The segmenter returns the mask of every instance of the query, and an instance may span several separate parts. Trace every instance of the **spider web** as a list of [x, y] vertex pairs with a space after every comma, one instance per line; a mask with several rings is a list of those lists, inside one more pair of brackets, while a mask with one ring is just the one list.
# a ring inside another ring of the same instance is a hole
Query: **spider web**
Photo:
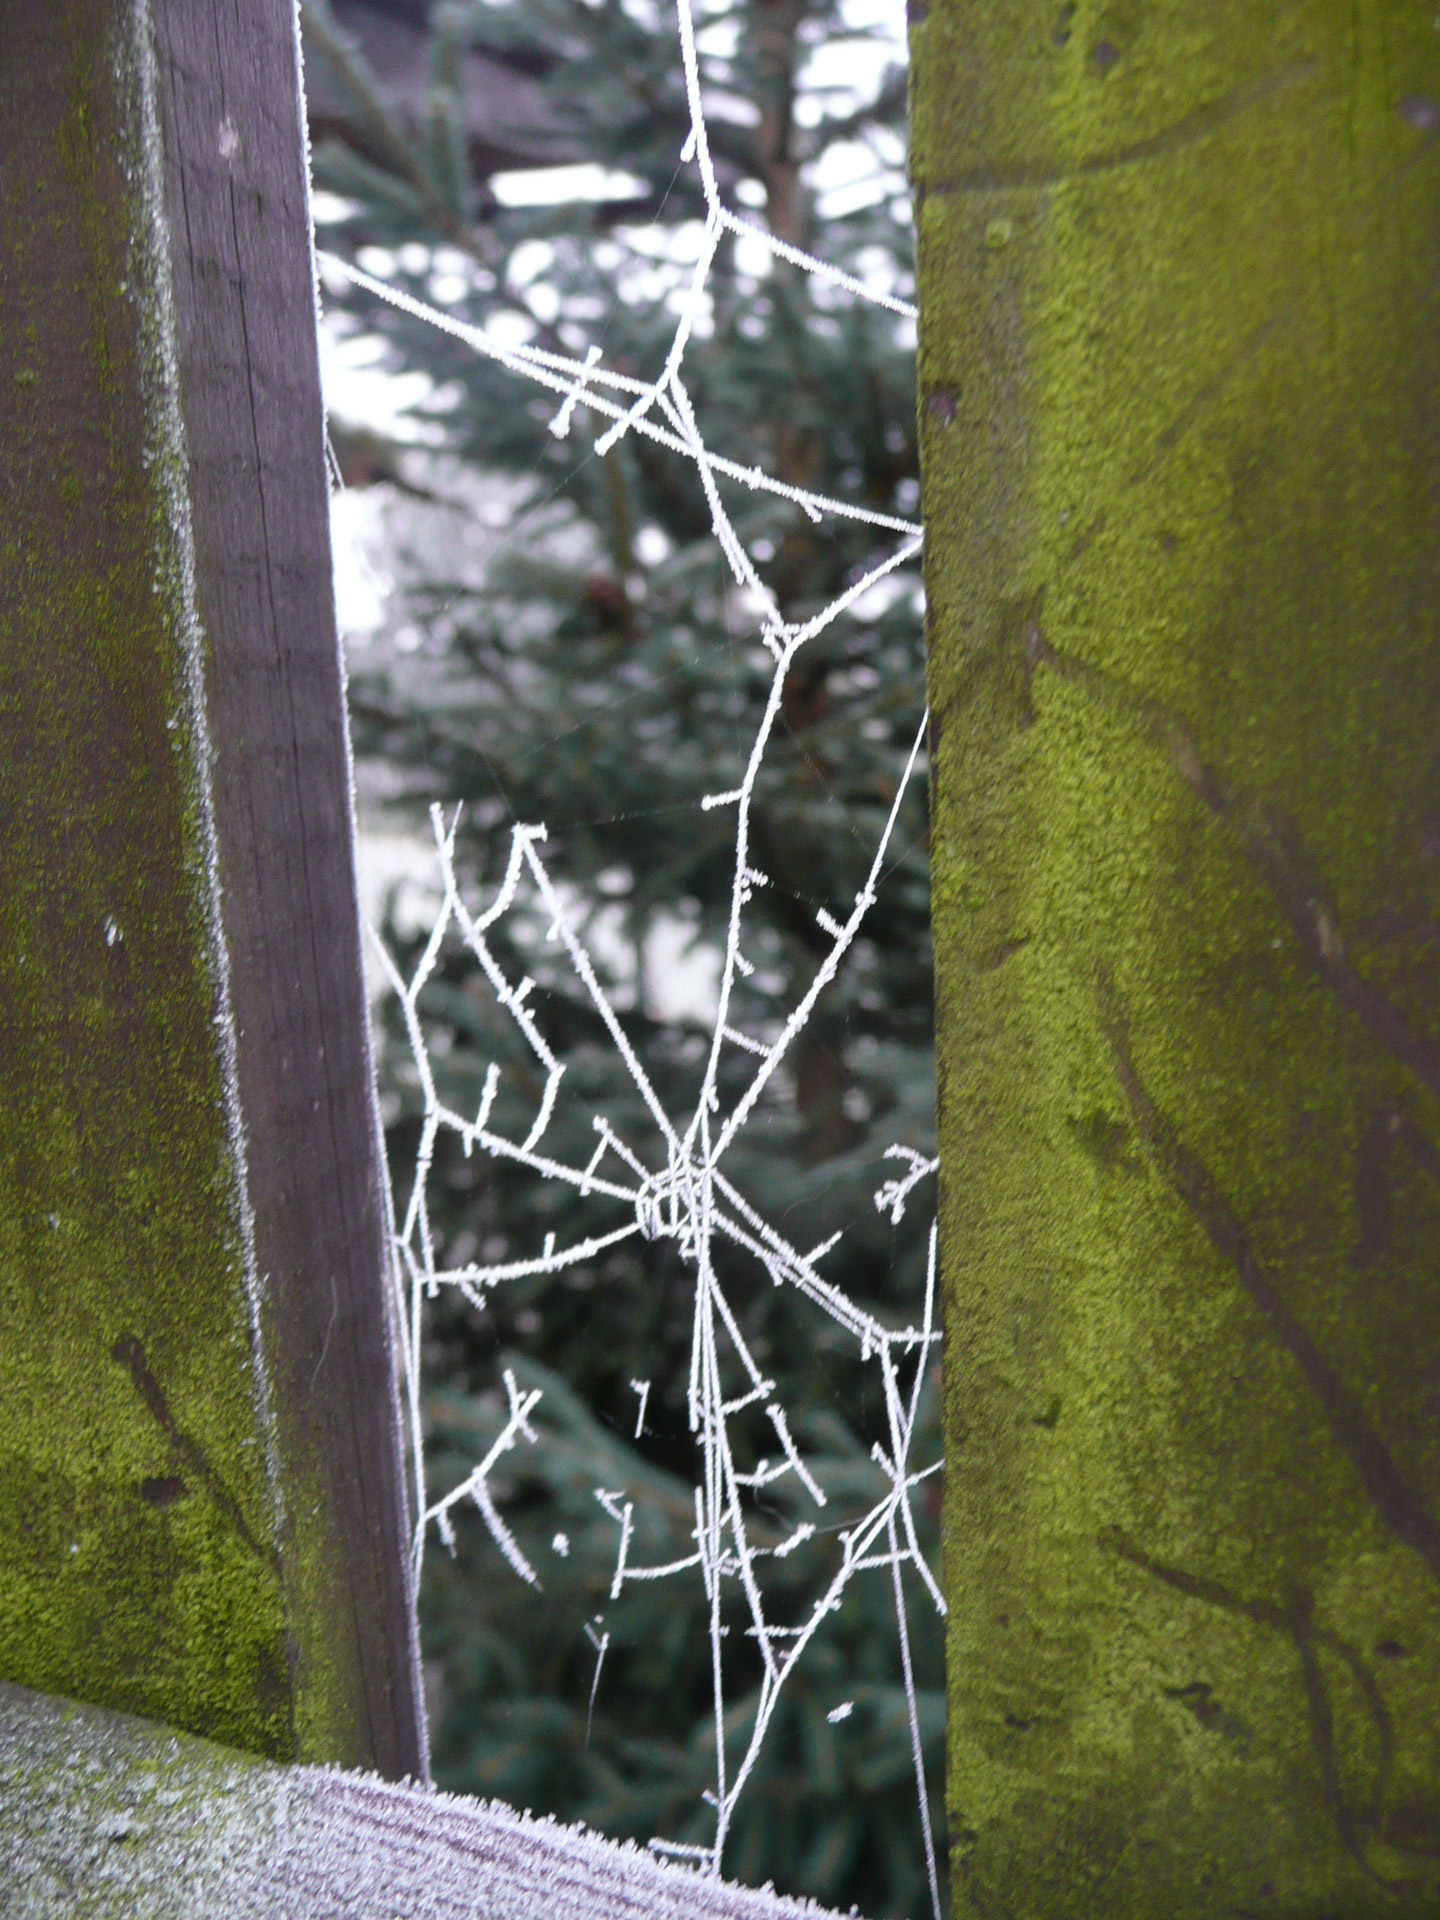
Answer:
[[[771, 663], [768, 696], [739, 788], [703, 797], [703, 808], [735, 810], [730, 910], [713, 1029], [694, 1110], [668, 1113], [650, 1082], [543, 858], [544, 826], [516, 825], [503, 878], [488, 903], [471, 911], [455, 870], [456, 816], [431, 810], [444, 898], [409, 981], [377, 939], [382, 963], [401, 1007], [425, 1108], [409, 1202], [393, 1233], [416, 1502], [413, 1549], [416, 1578], [431, 1525], [452, 1545], [454, 1508], [472, 1501], [515, 1574], [538, 1587], [538, 1576], [498, 1509], [488, 1482], [507, 1452], [538, 1440], [531, 1419], [542, 1392], [520, 1389], [507, 1369], [508, 1416], [486, 1454], [443, 1499], [428, 1499], [421, 1411], [422, 1305], [448, 1286], [480, 1309], [487, 1290], [531, 1275], [559, 1274], [630, 1238], [671, 1242], [694, 1280], [687, 1404], [698, 1455], [691, 1554], [659, 1566], [632, 1562], [635, 1502], [601, 1487], [594, 1492], [618, 1530], [611, 1600], [633, 1582], [698, 1577], [708, 1605], [715, 1720], [714, 1841], [705, 1847], [652, 1839], [651, 1848], [718, 1874], [736, 1802], [752, 1773], [783, 1689], [821, 1625], [860, 1574], [888, 1576], [893, 1599], [928, 1880], [936, 1920], [941, 1906], [907, 1618], [906, 1569], [942, 1615], [946, 1604], [917, 1540], [912, 1493], [941, 1464], [911, 1462], [922, 1383], [935, 1346], [936, 1234], [932, 1226], [920, 1324], [890, 1329], [823, 1278], [819, 1265], [841, 1236], [803, 1253], [727, 1177], [722, 1163], [851, 947], [876, 896], [903, 802], [919, 763], [927, 724], [923, 718], [863, 885], [849, 904], [816, 915], [830, 949], [777, 1035], [747, 1033], [731, 1019], [737, 981], [754, 971], [745, 954], [746, 908], [768, 878], [751, 863], [751, 808], [757, 780], [780, 717], [782, 689], [798, 654], [876, 584], [920, 553], [920, 526], [797, 487], [714, 454], [705, 444], [682, 370], [705, 302], [708, 274], [725, 233], [755, 236], [781, 258], [907, 320], [917, 309], [784, 242], [723, 205], [707, 141], [690, 0], [678, 0], [679, 41], [691, 121], [680, 164], [697, 167], [708, 215], [661, 374], [650, 383], [605, 367], [594, 345], [582, 359], [505, 343], [327, 253], [325, 267], [560, 397], [549, 430], [564, 439], [580, 405], [610, 422], [594, 446], [601, 456], [635, 432], [693, 461], [707, 499], [714, 536], [755, 617]], [[819, 1513], [827, 1498], [795, 1440], [788, 1411], [748, 1345], [714, 1257], [722, 1245], [800, 1296], [852, 1341], [855, 1357], [879, 1377], [887, 1439], [872, 1448], [886, 1491], [865, 1514], [838, 1534], [839, 1566], [799, 1619], [779, 1620], [767, 1608], [759, 1563], [786, 1555], [817, 1531], [802, 1520], [777, 1544], [757, 1544], [747, 1523], [747, 1499], [789, 1477]], [[510, 978], [489, 936], [506, 915], [536, 907], [621, 1059], [654, 1129], [645, 1142], [628, 1140], [596, 1114], [594, 1152], [581, 1166], [544, 1150], [564, 1072], [528, 1002], [536, 981]], [[552, 1233], [536, 1255], [500, 1264], [438, 1265], [425, 1188], [438, 1138], [447, 1131], [468, 1155], [476, 1149], [627, 1212], [623, 1226], [557, 1247]], [[492, 1126], [501, 1069], [491, 1064], [476, 1113], [458, 1113], [439, 1096], [418, 1005], [448, 939], [467, 948], [544, 1075], [535, 1119], [519, 1139]], [[817, 524], [833, 515], [895, 534], [894, 550], [810, 620], [788, 623], [741, 541], [723, 502], [721, 483], [779, 495]], [[727, 1606], [736, 1595], [762, 1665], [758, 1708], [738, 1763], [726, 1752]], [[898, 1224], [913, 1191], [939, 1164], [907, 1146], [890, 1146], [902, 1170], [875, 1194], [876, 1207]], [[739, 1429], [761, 1424], [775, 1453], [742, 1472]], [[722, 1066], [741, 1054], [750, 1072], [737, 1097], [722, 1097]], [[591, 1709], [609, 1638], [586, 1628], [597, 1655]], [[641, 1431], [649, 1382], [636, 1381]]]

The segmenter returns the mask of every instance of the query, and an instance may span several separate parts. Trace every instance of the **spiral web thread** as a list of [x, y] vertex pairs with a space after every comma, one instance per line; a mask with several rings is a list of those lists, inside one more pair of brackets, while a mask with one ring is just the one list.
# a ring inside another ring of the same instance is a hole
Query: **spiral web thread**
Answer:
[[[943, 1615], [946, 1604], [918, 1543], [910, 1496], [941, 1464], [911, 1465], [922, 1380], [935, 1346], [936, 1233], [931, 1229], [921, 1324], [888, 1329], [820, 1275], [820, 1263], [841, 1236], [801, 1253], [728, 1180], [721, 1163], [849, 950], [871, 905], [926, 732], [923, 719], [864, 883], [846, 910], [816, 915], [831, 948], [776, 1038], [761, 1040], [730, 1022], [736, 980], [754, 970], [743, 952], [746, 906], [767, 878], [750, 863], [750, 816], [756, 780], [776, 727], [787, 674], [800, 651], [879, 581], [914, 560], [921, 548], [920, 526], [789, 485], [707, 450], [682, 373], [723, 235], [753, 235], [785, 260], [907, 320], [916, 308], [790, 246], [722, 204], [707, 140], [690, 0], [678, 0], [679, 39], [691, 121], [680, 163], [697, 166], [708, 212], [662, 372], [650, 383], [607, 369], [593, 345], [584, 359], [503, 343], [328, 253], [324, 266], [561, 397], [550, 431], [565, 438], [577, 405], [610, 420], [594, 449], [601, 455], [635, 432], [693, 460], [709, 503], [713, 532], [738, 586], [747, 590], [772, 667], [767, 701], [739, 788], [705, 796], [702, 807], [736, 810], [730, 913], [711, 1041], [695, 1110], [683, 1120], [664, 1111], [543, 860], [544, 826], [515, 826], [503, 881], [477, 914], [463, 901], [453, 862], [457, 822], [432, 813], [444, 898], [410, 981], [377, 939], [382, 962], [402, 1010], [424, 1101], [423, 1128], [408, 1205], [393, 1234], [418, 1520], [412, 1545], [417, 1579], [429, 1527], [453, 1542], [452, 1510], [472, 1500], [515, 1574], [538, 1587], [538, 1576], [495, 1505], [488, 1480], [508, 1451], [538, 1438], [529, 1420], [542, 1395], [505, 1374], [509, 1414], [490, 1449], [458, 1486], [433, 1503], [426, 1494], [420, 1381], [422, 1302], [451, 1286], [480, 1308], [486, 1290], [526, 1276], [560, 1273], [631, 1237], [671, 1241], [695, 1278], [688, 1413], [700, 1460], [691, 1555], [660, 1567], [631, 1563], [634, 1503], [601, 1487], [594, 1491], [619, 1531], [610, 1598], [635, 1581], [699, 1575], [708, 1601], [715, 1713], [715, 1841], [703, 1847], [652, 1839], [651, 1848], [718, 1874], [736, 1802], [752, 1772], [783, 1688], [822, 1623], [862, 1572], [890, 1576], [930, 1893], [938, 1920], [939, 1888], [907, 1621], [906, 1568]], [[744, 1498], [793, 1475], [818, 1511], [827, 1499], [800, 1452], [773, 1383], [753, 1358], [711, 1258], [717, 1241], [742, 1250], [778, 1285], [795, 1289], [850, 1337], [862, 1362], [877, 1369], [889, 1434], [872, 1452], [889, 1486], [869, 1512], [839, 1535], [840, 1566], [802, 1620], [783, 1624], [768, 1617], [756, 1566], [764, 1556], [784, 1557], [817, 1530], [803, 1521], [778, 1545], [757, 1546], [747, 1532]], [[563, 1071], [526, 1002], [535, 982], [509, 979], [486, 936], [519, 903], [537, 904], [609, 1034], [663, 1142], [664, 1165], [652, 1168], [597, 1114], [595, 1151], [585, 1166], [568, 1165], [543, 1150]], [[633, 1211], [623, 1227], [558, 1248], [549, 1234], [539, 1255], [498, 1265], [437, 1266], [426, 1198], [426, 1178], [440, 1133], [454, 1133], [467, 1157], [474, 1148]], [[477, 1114], [465, 1117], [439, 1098], [417, 1003], [452, 930], [473, 956], [545, 1075], [540, 1106], [524, 1139], [510, 1139], [490, 1126], [501, 1070], [490, 1065]], [[893, 552], [803, 625], [787, 623], [736, 532], [721, 498], [722, 481], [780, 496], [818, 523], [833, 515], [895, 534]], [[744, 1754], [732, 1768], [726, 1749], [725, 1601], [738, 1587], [762, 1664], [758, 1709]], [[898, 1224], [911, 1193], [938, 1165], [910, 1147], [890, 1146], [903, 1170], [875, 1194], [876, 1207]], [[750, 1408], [764, 1409], [779, 1455], [740, 1471], [731, 1425]], [[720, 1062], [732, 1048], [755, 1061], [740, 1097], [727, 1107], [720, 1093]], [[609, 1636], [588, 1630], [597, 1655], [596, 1688]]]

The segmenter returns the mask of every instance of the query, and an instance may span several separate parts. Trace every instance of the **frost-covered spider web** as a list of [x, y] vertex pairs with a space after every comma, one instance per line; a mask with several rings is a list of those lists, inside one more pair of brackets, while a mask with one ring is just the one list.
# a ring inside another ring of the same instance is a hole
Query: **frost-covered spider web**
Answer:
[[[503, 879], [487, 902], [467, 903], [455, 870], [456, 817], [432, 816], [444, 898], [409, 981], [381, 945], [381, 957], [404, 1015], [425, 1110], [414, 1180], [394, 1236], [418, 1515], [414, 1538], [416, 1577], [430, 1526], [451, 1543], [455, 1506], [472, 1501], [517, 1576], [538, 1586], [538, 1575], [497, 1507], [489, 1481], [508, 1452], [538, 1438], [530, 1420], [541, 1395], [505, 1375], [509, 1414], [482, 1460], [443, 1499], [428, 1498], [422, 1430], [420, 1370], [423, 1302], [452, 1287], [479, 1309], [487, 1290], [533, 1275], [562, 1273], [633, 1237], [671, 1243], [693, 1279], [693, 1312], [687, 1402], [697, 1455], [692, 1553], [658, 1566], [633, 1561], [635, 1502], [604, 1487], [594, 1492], [617, 1529], [611, 1599], [638, 1580], [699, 1579], [708, 1605], [715, 1720], [714, 1841], [703, 1847], [652, 1839], [652, 1847], [718, 1873], [737, 1800], [751, 1776], [782, 1691], [823, 1623], [863, 1573], [888, 1579], [893, 1598], [928, 1879], [938, 1920], [939, 1890], [907, 1618], [906, 1570], [942, 1614], [945, 1603], [918, 1542], [911, 1496], [940, 1463], [912, 1461], [922, 1384], [934, 1348], [935, 1236], [931, 1231], [923, 1311], [918, 1324], [889, 1328], [822, 1277], [821, 1264], [841, 1236], [806, 1251], [796, 1248], [726, 1175], [726, 1157], [851, 948], [877, 894], [903, 802], [922, 756], [923, 719], [863, 884], [852, 900], [816, 915], [830, 948], [778, 1034], [746, 1032], [731, 1015], [738, 981], [754, 971], [746, 953], [748, 904], [768, 880], [751, 861], [751, 808], [757, 780], [778, 726], [785, 680], [800, 652], [884, 577], [914, 561], [922, 541], [918, 525], [805, 490], [708, 450], [683, 375], [716, 253], [726, 234], [755, 236], [783, 259], [905, 319], [913, 306], [787, 244], [723, 205], [712, 164], [701, 98], [690, 0], [679, 0], [679, 39], [691, 119], [680, 162], [698, 168], [708, 216], [662, 371], [649, 382], [606, 368], [596, 346], [582, 358], [502, 343], [329, 254], [324, 265], [558, 396], [551, 432], [565, 438], [578, 406], [610, 421], [594, 447], [602, 456], [634, 432], [692, 460], [706, 495], [714, 536], [755, 617], [771, 664], [768, 696], [738, 788], [704, 796], [704, 808], [734, 810], [735, 826], [730, 912], [712, 1031], [693, 1111], [667, 1112], [631, 1042], [544, 858], [545, 827], [515, 826]], [[765, 1488], [790, 1479], [820, 1514], [827, 1499], [795, 1437], [792, 1418], [747, 1342], [720, 1267], [739, 1256], [837, 1327], [879, 1384], [887, 1437], [872, 1449], [885, 1489], [871, 1509], [838, 1533], [839, 1565], [797, 1618], [778, 1618], [764, 1595], [761, 1561], [785, 1556], [815, 1534], [819, 1521], [799, 1521], [782, 1540], [756, 1541], [752, 1504]], [[594, 1117], [594, 1151], [581, 1165], [546, 1149], [564, 1071], [529, 1000], [535, 980], [510, 977], [491, 936], [507, 915], [536, 910], [605, 1028], [650, 1119], [646, 1139], [626, 1139], [602, 1114]], [[439, 1265], [427, 1205], [427, 1179], [439, 1137], [450, 1132], [468, 1157], [476, 1148], [625, 1214], [623, 1225], [557, 1247], [553, 1233], [532, 1256], [499, 1264]], [[501, 1069], [492, 1063], [476, 1113], [458, 1113], [439, 1096], [418, 1002], [446, 944], [459, 938], [523, 1038], [543, 1081], [534, 1121], [519, 1139], [493, 1125]], [[782, 497], [818, 524], [830, 516], [863, 522], [895, 537], [892, 552], [815, 616], [789, 624], [734, 528], [721, 489], [736, 485]], [[727, 1750], [728, 1615], [736, 1598], [762, 1669], [757, 1712], [738, 1761]], [[937, 1164], [908, 1146], [890, 1146], [901, 1170], [875, 1194], [876, 1206], [898, 1224], [912, 1193]], [[592, 1632], [598, 1684], [608, 1636]], [[650, 1382], [637, 1381], [641, 1431]], [[754, 1446], [757, 1425], [767, 1433], [771, 1456]]]

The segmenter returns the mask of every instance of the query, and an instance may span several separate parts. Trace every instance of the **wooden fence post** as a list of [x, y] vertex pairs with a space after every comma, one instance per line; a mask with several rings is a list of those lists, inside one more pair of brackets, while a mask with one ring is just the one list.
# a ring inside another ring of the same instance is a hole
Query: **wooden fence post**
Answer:
[[421, 1775], [425, 1765], [405, 1543], [405, 1498], [385, 1297], [384, 1216], [354, 895], [348, 766], [331, 584], [296, 27], [292, 0], [5, 0], [0, 6], [0, 675], [0, 1677], [193, 1730], [262, 1754]]
[[920, 208], [921, 398], [937, 776], [935, 871], [947, 1387], [947, 1562], [951, 1625], [949, 1789], [956, 1913], [1003, 1920], [1198, 1920], [1225, 1915], [1431, 1915], [1440, 1899], [1440, 1370], [1440, 384], [1440, 39], [1432, 10], [1381, 0], [1032, 5], [933, 0], [914, 28], [914, 168]]

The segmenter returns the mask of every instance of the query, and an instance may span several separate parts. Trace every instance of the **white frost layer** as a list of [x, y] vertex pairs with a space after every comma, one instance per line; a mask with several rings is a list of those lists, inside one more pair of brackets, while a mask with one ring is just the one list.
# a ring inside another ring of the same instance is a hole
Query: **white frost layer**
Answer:
[[673, 1867], [634, 1847], [486, 1803], [336, 1770], [275, 1765], [139, 1720], [0, 1684], [0, 1908], [10, 1920], [60, 1920], [80, 1911], [97, 1920], [430, 1920], [742, 1920], [820, 1920], [824, 1910]]

